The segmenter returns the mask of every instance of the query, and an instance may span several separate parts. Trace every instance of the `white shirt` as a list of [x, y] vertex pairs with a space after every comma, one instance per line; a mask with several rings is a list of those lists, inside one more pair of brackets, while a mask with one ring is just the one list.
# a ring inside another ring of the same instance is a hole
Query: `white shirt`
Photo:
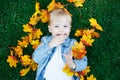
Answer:
[[44, 78], [46, 78], [46, 80], [72, 80], [72, 77], [67, 75], [67, 74], [62, 71], [62, 70], [65, 66], [65, 64], [63, 60], [62, 61], [61, 52], [61, 46], [58, 46], [56, 49], [56, 50], [54, 54], [46, 67], [45, 74], [44, 73]]

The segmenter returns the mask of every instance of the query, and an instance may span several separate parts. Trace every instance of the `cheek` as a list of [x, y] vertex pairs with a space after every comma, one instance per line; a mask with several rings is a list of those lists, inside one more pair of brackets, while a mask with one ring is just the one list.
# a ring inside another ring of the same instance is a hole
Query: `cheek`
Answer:
[[56, 31], [54, 28], [50, 27], [49, 28], [49, 32], [51, 33], [55, 33]]
[[71, 29], [70, 28], [66, 29], [67, 31], [65, 32], [70, 33]]
[[54, 35], [59, 34], [57, 33], [59, 32], [54, 29], [53, 28], [51, 33]]
[[48, 25], [48, 29], [50, 33], [52, 32], [51, 29], [50, 25], [49, 27]]

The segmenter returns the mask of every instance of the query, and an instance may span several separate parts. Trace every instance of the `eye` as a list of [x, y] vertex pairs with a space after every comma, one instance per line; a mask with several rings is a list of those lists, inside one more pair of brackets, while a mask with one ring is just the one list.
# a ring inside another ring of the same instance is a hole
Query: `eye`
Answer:
[[58, 28], [60, 26], [55, 26], [53, 27]]
[[67, 27], [69, 26], [65, 26], [63, 27]]

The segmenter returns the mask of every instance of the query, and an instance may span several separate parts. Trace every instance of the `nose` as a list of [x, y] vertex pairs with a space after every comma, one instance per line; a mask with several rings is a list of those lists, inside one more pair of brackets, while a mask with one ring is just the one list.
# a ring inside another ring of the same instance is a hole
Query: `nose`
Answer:
[[62, 27], [61, 25], [59, 28], [60, 31], [63, 31], [64, 29], [63, 25]]
[[59, 29], [60, 32], [63, 32], [64, 30], [63, 26], [62, 28], [61, 26]]

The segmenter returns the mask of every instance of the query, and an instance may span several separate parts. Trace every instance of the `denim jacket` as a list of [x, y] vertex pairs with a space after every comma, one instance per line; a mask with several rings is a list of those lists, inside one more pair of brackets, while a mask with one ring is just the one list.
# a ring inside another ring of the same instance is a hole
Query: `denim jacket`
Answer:
[[[36, 76], [36, 80], [43, 80], [43, 77], [46, 66], [50, 60], [56, 48], [57, 47], [55, 47], [51, 49], [49, 48], [48, 44], [49, 42], [52, 38], [52, 36], [46, 36], [41, 39], [41, 44], [37, 47], [32, 56], [33, 60], [38, 64], [37, 75]], [[61, 54], [64, 55], [62, 54], [67, 54], [68, 52], [74, 44], [74, 42], [77, 40], [73, 39], [67, 38], [64, 43], [61, 44]], [[86, 68], [87, 64], [87, 58], [85, 55], [85, 57], [79, 60], [74, 59], [74, 63], [76, 64], [76, 69], [73, 70], [76, 71], [80, 71]], [[65, 62], [65, 59], [63, 55], [62, 57], [64, 62]], [[79, 80], [78, 78], [77, 80]]]

